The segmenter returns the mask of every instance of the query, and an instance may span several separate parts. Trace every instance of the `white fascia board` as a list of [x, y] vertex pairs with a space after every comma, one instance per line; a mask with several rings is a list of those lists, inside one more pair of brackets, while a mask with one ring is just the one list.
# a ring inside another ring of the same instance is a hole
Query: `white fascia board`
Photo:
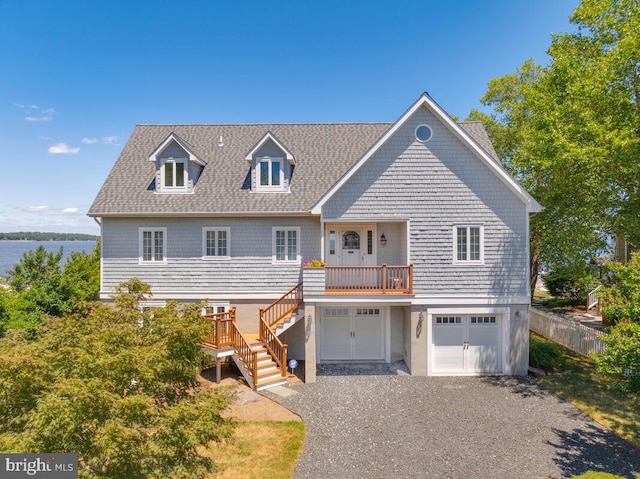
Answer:
[[355, 304], [370, 304], [375, 303], [379, 304], [402, 305], [408, 306], [412, 304], [411, 298], [406, 296], [373, 295], [369, 296], [345, 296], [323, 295], [312, 295], [304, 294], [304, 303], [316, 303]]
[[229, 211], [227, 212], [182, 212], [178, 213], [174, 212], [141, 212], [113, 213], [97, 212], [86, 215], [90, 217], [112, 218], [161, 218], [208, 217], [235, 217], [242, 218], [253, 217], [257, 218], [266, 216], [271, 217], [312, 217], [318, 215], [312, 215], [307, 211], [295, 211], [265, 212], [261, 211], [251, 212], [241, 212]]
[[337, 219], [323, 217], [324, 223], [351, 223], [355, 224], [360, 223], [367, 223], [371, 224], [378, 223], [392, 223], [407, 222], [411, 219], [406, 216], [399, 216], [397, 217], [370, 217], [348, 218], [335, 218]]
[[249, 152], [244, 158], [248, 161], [252, 161], [254, 155], [266, 142], [270, 140], [275, 143], [278, 148], [284, 153], [285, 157], [290, 164], [295, 165], [295, 159], [293, 155], [275, 136], [269, 130], [262, 138]]
[[434, 305], [518, 305], [529, 305], [529, 297], [525, 295], [517, 296], [507, 296], [503, 297], [497, 296], [493, 297], [485, 296], [469, 296], [439, 295], [416, 295], [412, 303], [415, 305], [423, 305], [427, 306]]
[[[227, 302], [235, 300], [263, 300], [271, 302], [282, 297], [283, 291], [273, 292], [265, 292], [259, 293], [248, 291], [242, 291], [226, 292], [222, 291], [208, 292], [187, 292], [181, 291], [171, 292], [165, 291], [163, 292], [153, 292], [152, 299], [157, 300], [196, 301], [201, 301], [218, 302], [222, 301]], [[111, 300], [114, 292], [110, 292], [100, 291], [100, 300]]]
[[165, 149], [171, 141], [175, 141], [183, 149], [189, 154], [189, 160], [204, 167], [207, 163], [194, 154], [190, 147], [174, 133], [172, 131], [167, 137], [151, 154], [149, 157], [149, 161], [154, 162], [156, 161], [156, 155]]
[[472, 139], [468, 133], [459, 125], [425, 92], [420, 97], [367, 152], [363, 157], [350, 168], [340, 180], [334, 184], [312, 208], [311, 213], [320, 214], [322, 207], [361, 167], [365, 163], [394, 135], [419, 108], [425, 107], [433, 114], [451, 131], [479, 158], [525, 203], [528, 212], [540, 212], [542, 208], [537, 201], [526, 192], [491, 156]]

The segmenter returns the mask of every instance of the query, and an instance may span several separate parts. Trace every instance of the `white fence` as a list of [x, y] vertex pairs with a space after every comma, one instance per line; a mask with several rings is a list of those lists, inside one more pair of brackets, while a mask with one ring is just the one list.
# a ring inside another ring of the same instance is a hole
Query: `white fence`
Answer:
[[605, 348], [605, 344], [601, 338], [607, 334], [585, 326], [576, 321], [569, 320], [564, 318], [542, 312], [530, 307], [530, 329], [540, 335], [564, 346], [573, 351], [582, 355], [587, 356], [594, 352], [602, 352]]

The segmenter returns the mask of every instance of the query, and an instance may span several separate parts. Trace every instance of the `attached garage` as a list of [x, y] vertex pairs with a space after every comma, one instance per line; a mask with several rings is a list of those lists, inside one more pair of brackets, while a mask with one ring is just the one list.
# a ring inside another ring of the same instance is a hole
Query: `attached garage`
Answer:
[[320, 333], [319, 356], [321, 361], [344, 360], [353, 360], [364, 361], [385, 360], [387, 322], [384, 308], [376, 307], [342, 307], [322, 307], [320, 313]]
[[507, 334], [507, 325], [503, 314], [478, 312], [469, 314], [451, 313], [442, 313], [430, 314], [430, 335], [428, 361], [429, 374], [440, 375], [463, 374], [489, 374], [508, 373], [507, 368], [505, 345]]

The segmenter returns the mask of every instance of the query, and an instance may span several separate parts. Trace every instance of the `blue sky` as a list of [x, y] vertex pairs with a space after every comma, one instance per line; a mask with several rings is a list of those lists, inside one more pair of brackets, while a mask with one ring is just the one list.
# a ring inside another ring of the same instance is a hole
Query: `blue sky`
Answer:
[[99, 227], [85, 214], [136, 123], [357, 122], [394, 121], [426, 90], [447, 112], [464, 119], [472, 108], [482, 109], [480, 99], [491, 79], [512, 72], [530, 56], [544, 64], [552, 33], [570, 32], [569, 17], [578, 0], [511, 0], [405, 1], [401, 0], [335, 1], [140, 1], [0, 0], [0, 159], [0, 233], [18, 230], [99, 233]]

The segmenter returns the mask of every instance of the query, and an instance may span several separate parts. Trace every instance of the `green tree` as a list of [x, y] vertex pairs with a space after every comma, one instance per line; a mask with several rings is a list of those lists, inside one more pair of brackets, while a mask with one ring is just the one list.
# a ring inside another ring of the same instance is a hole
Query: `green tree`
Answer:
[[8, 331], [6, 337], [0, 340], [0, 440], [0, 451], [77, 452], [80, 459], [79, 476], [83, 478], [203, 478], [214, 469], [214, 464], [198, 453], [203, 446], [231, 435], [234, 423], [220, 415], [227, 405], [231, 392], [216, 388], [202, 389], [196, 380], [200, 354], [199, 342], [206, 333], [207, 323], [196, 305], [187, 306], [170, 303], [164, 308], [141, 310], [138, 303], [150, 295], [149, 287], [135, 279], [121, 286], [112, 306], [99, 303], [85, 303], [73, 313], [59, 318], [47, 317], [35, 340], [27, 340], [20, 330]]
[[43, 246], [24, 254], [21, 261], [15, 265], [13, 269], [7, 272], [9, 291], [4, 291], [3, 297], [0, 297], [0, 323], [4, 321], [9, 327], [28, 329], [40, 324], [45, 316], [59, 316], [71, 312], [78, 302], [95, 300], [99, 299], [100, 273], [100, 245], [98, 241], [92, 252], [73, 252], [63, 267], [61, 263], [63, 252], [61, 248], [57, 253], [47, 252]]
[[576, 32], [553, 36], [549, 54], [551, 59], [549, 65], [541, 66], [529, 59], [514, 73], [492, 80], [482, 102], [493, 109], [491, 116], [474, 110], [470, 118], [486, 121], [488, 132], [506, 167], [542, 204], [544, 211], [531, 218], [531, 267], [533, 292], [540, 262], [552, 266], [578, 264], [593, 256], [605, 246], [606, 234], [624, 233], [634, 242], [640, 241], [640, 161], [640, 111], [638, 103], [640, 88], [640, 4], [635, 0], [583, 0], [570, 19], [577, 28]]
[[609, 263], [611, 274], [610, 280], [612, 284], [608, 287], [604, 287], [600, 293], [600, 297], [602, 301], [602, 314], [604, 319], [611, 324], [616, 324], [620, 322], [635, 322], [640, 324], [640, 252], [632, 255], [631, 261], [627, 265], [613, 262]]
[[633, 394], [640, 395], [640, 323], [623, 321], [617, 324], [609, 329], [609, 334], [603, 338], [607, 348], [602, 352], [596, 353], [593, 357], [599, 372], [612, 377], [615, 385], [622, 390]]
[[61, 281], [62, 289], [69, 295], [66, 299], [68, 303], [72, 306], [81, 301], [93, 301], [99, 299], [100, 279], [100, 241], [97, 241], [91, 253], [81, 252], [73, 252], [65, 264], [62, 273]]

